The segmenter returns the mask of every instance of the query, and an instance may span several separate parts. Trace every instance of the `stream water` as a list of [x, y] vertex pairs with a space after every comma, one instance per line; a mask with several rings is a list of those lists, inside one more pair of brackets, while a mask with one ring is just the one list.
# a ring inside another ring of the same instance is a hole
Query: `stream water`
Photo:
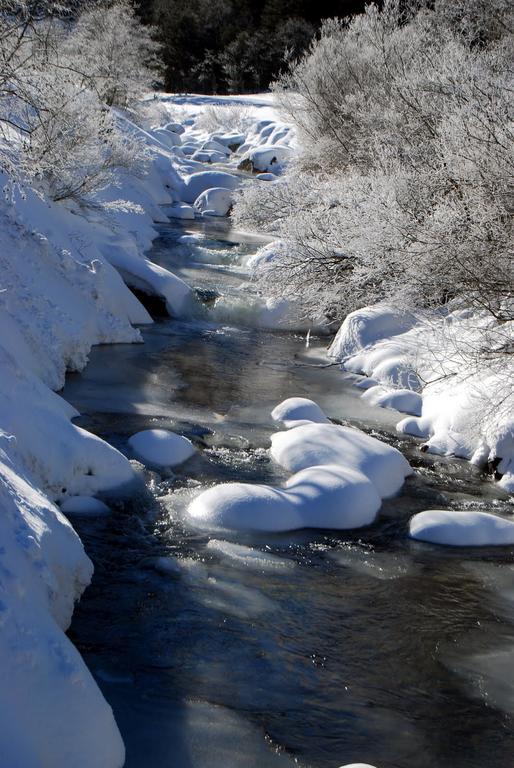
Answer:
[[[222, 302], [187, 321], [161, 317], [143, 330], [144, 344], [94, 348], [84, 373], [69, 376], [63, 395], [83, 413], [78, 423], [102, 436], [130, 456], [126, 438], [142, 428], [165, 427], [186, 435], [198, 445], [198, 454], [174, 473], [157, 474], [141, 468], [141, 489], [129, 499], [113, 501], [112, 516], [73, 521], [95, 566], [95, 576], [77, 608], [70, 633], [110, 703], [126, 744], [128, 768], [268, 768], [297, 765], [307, 768], [333, 768], [356, 761], [387, 768], [511, 768], [514, 764], [514, 550], [454, 550], [415, 543], [406, 537], [408, 518], [421, 509], [463, 504], [482, 509], [501, 509], [506, 503], [488, 480], [464, 462], [421, 454], [412, 440], [400, 440], [393, 430], [397, 414], [363, 404], [350, 378], [325, 362], [326, 339], [312, 337], [307, 348], [305, 334], [259, 329], [259, 311], [245, 282], [244, 259], [257, 248], [260, 239], [230, 231], [226, 225], [185, 229], [171, 224], [164, 226], [149, 257], [181, 275], [189, 284], [223, 294]], [[385, 502], [375, 525], [355, 532], [302, 531], [286, 535], [207, 535], [188, 526], [183, 510], [195, 493], [212, 483], [233, 480], [280, 483], [284, 477], [267, 455], [270, 435], [276, 428], [269, 415], [274, 405], [293, 394], [317, 400], [331, 418], [357, 425], [402, 448], [417, 470], [398, 497]], [[202, 239], [186, 243], [180, 239], [188, 231]]]

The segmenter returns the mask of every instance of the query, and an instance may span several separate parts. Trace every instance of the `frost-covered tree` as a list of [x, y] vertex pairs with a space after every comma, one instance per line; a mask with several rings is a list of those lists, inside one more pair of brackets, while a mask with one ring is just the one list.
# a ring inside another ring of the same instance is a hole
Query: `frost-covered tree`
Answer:
[[133, 5], [129, 0], [109, 0], [88, 6], [80, 15], [76, 22], [70, 26], [70, 30], [64, 42], [64, 54], [69, 60], [69, 66], [82, 76], [83, 83], [98, 94], [100, 101], [110, 106], [126, 107], [144, 92], [150, 90], [159, 72], [159, 57], [160, 45], [154, 40], [152, 28], [141, 24], [135, 13]]
[[[62, 6], [51, 2], [11, 3], [0, 12], [0, 128], [3, 138], [0, 142], [0, 159], [12, 175], [20, 175], [38, 185], [53, 198], [83, 197], [110, 182], [118, 167], [140, 167], [143, 159], [140, 145], [119, 130], [116, 116], [110, 108], [111, 103], [128, 106], [148, 80], [148, 56], [157, 50], [150, 44], [147, 30], [141, 32], [141, 46], [136, 41], [121, 48], [131, 36], [138, 36], [137, 22], [129, 4], [123, 0], [101, 8], [91, 2]], [[101, 9], [109, 18], [109, 24], [115, 31], [110, 36], [97, 31], [94, 42], [86, 36], [92, 33], [92, 21], [97, 20]], [[128, 64], [119, 64], [124, 55], [128, 57]], [[113, 82], [118, 83], [116, 93]]]
[[420, 3], [413, 10], [390, 0], [381, 9], [371, 5], [363, 16], [325, 22], [320, 38], [277, 85], [277, 94], [287, 115], [297, 126], [303, 154], [286, 182], [258, 188], [245, 196], [235, 215], [246, 219], [258, 205], [262, 222], [290, 244], [262, 275], [268, 291], [302, 297], [307, 308], [321, 300], [328, 316], [337, 320], [352, 309], [382, 299], [394, 300], [403, 306], [432, 307], [455, 301], [488, 310], [500, 323], [513, 319], [512, 197], [513, 159], [512, 100], [513, 7], [503, 0], [490, 0], [485, 13], [485, 0], [442, 0], [429, 8]]

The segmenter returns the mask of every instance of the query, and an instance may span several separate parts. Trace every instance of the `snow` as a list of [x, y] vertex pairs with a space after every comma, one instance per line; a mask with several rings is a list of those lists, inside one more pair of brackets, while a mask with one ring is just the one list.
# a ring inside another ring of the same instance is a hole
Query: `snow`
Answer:
[[129, 438], [128, 444], [138, 456], [150, 464], [158, 466], [177, 466], [189, 459], [197, 451], [190, 440], [182, 436], [163, 429], [152, 429], [139, 432]]
[[426, 542], [450, 546], [505, 546], [514, 544], [514, 521], [491, 514], [477, 511], [441, 510], [428, 510], [415, 515], [410, 519], [409, 530], [410, 536], [415, 539]]
[[67, 515], [94, 516], [100, 516], [111, 513], [109, 507], [99, 499], [90, 496], [79, 495], [68, 497], [61, 505], [61, 511]]
[[274, 408], [271, 414], [272, 418], [276, 421], [284, 422], [285, 427], [294, 426], [295, 422], [304, 421], [319, 423], [329, 423], [328, 419], [320, 407], [313, 401], [309, 399], [301, 397], [292, 397], [285, 400]]
[[322, 528], [343, 529], [363, 527], [372, 523], [381, 504], [381, 500], [372, 483], [363, 474], [351, 469], [328, 465], [307, 468], [296, 474], [287, 481], [284, 488], [238, 483], [229, 483], [216, 486], [201, 493], [188, 507], [188, 516], [194, 524], [211, 529], [229, 529], [257, 531], [290, 531], [303, 528]]
[[398, 411], [416, 416], [421, 416], [422, 408], [422, 398], [418, 393], [410, 390], [400, 389], [391, 390], [385, 387], [375, 386], [366, 389], [361, 398], [373, 405], [397, 410]]
[[252, 149], [244, 154], [239, 163], [238, 167], [242, 170], [249, 170], [263, 172], [280, 172], [291, 157], [293, 153], [291, 147], [284, 145], [274, 144], [271, 146], [263, 146]]
[[[488, 348], [494, 350], [496, 345], [504, 345], [510, 331], [506, 324], [498, 324], [488, 312], [455, 307], [414, 316], [379, 303], [350, 314], [342, 324], [329, 350], [329, 355], [341, 361], [345, 370], [371, 377], [370, 387], [362, 396], [366, 401], [412, 414], [398, 422], [397, 431], [425, 440], [424, 449], [432, 453], [465, 458], [482, 467], [489, 462], [496, 467], [500, 487], [507, 492], [514, 493], [514, 420], [512, 416], [512, 382], [514, 378], [514, 367], [506, 355], [501, 363], [492, 356], [479, 358], [476, 351], [487, 340]], [[367, 384], [359, 382], [357, 386], [364, 389]]]
[[200, 195], [208, 189], [219, 188], [223, 188], [229, 190], [233, 190], [239, 185], [240, 181], [235, 175], [221, 171], [216, 171], [201, 171], [190, 175], [186, 177], [183, 183], [183, 188], [181, 192], [181, 196], [184, 201], [191, 204], [195, 202]]
[[332, 424], [322, 424], [306, 423], [288, 431], [278, 433], [272, 436], [271, 454], [274, 460], [288, 471], [297, 472], [308, 467], [331, 464], [350, 468], [363, 474], [372, 482], [381, 498], [391, 497], [399, 491], [403, 484], [405, 477], [412, 473], [410, 467], [404, 456], [396, 449], [356, 429]]
[[[64, 633], [70, 622], [74, 604], [91, 579], [92, 566], [85, 554], [80, 540], [64, 517], [36, 486], [31, 478], [0, 449], [0, 524], [1, 552], [0, 652], [2, 657], [3, 681], [0, 703], [2, 722], [0, 730], [0, 747], [3, 764], [21, 768], [69, 765], [85, 768], [95, 765], [116, 768], [124, 764], [124, 747], [110, 707], [106, 703], [79, 654]], [[91, 741], [91, 733], [95, 733], [94, 746]]]
[[232, 206], [233, 198], [231, 190], [221, 187], [210, 188], [199, 195], [194, 204], [195, 209], [201, 214], [214, 216], [226, 216]]

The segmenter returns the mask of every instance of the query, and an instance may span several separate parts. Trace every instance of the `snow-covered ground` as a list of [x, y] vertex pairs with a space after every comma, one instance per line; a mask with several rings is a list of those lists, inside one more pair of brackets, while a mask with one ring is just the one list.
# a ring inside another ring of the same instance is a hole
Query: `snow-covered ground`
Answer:
[[[130, 288], [163, 297], [171, 316], [193, 313], [197, 300], [189, 287], [172, 273], [148, 260], [144, 255], [157, 233], [153, 223], [167, 221], [169, 216], [190, 219], [196, 216], [225, 215], [244, 176], [238, 165], [248, 168], [255, 150], [265, 147], [254, 168], [279, 172], [294, 138], [291, 130], [277, 120], [269, 96], [219, 99], [159, 96], [143, 102], [144, 128], [119, 112], [116, 117], [123, 131], [142, 140], [150, 159], [144, 176], [120, 171], [113, 183], [84, 204], [70, 201], [56, 203], [32, 189], [15, 183], [2, 171], [0, 213], [0, 490], [2, 501], [1, 595], [0, 603], [2, 656], [4, 679], [0, 741], [3, 761], [11, 767], [61, 766], [114, 768], [124, 763], [124, 748], [112, 714], [81, 658], [64, 633], [71, 619], [74, 604], [90, 581], [93, 569], [79, 539], [57, 505], [69, 514], [107, 514], [108, 507], [95, 498], [99, 493], [114, 496], [128, 491], [136, 476], [130, 461], [104, 441], [71, 423], [77, 412], [54, 391], [62, 388], [66, 372], [82, 370], [93, 344], [141, 342], [139, 326], [153, 321]], [[133, 447], [142, 454], [153, 448], [146, 443]]]
[[[436, 454], [451, 455], [467, 459], [480, 466], [491, 465], [500, 477], [499, 484], [506, 492], [514, 492], [514, 367], [509, 355], [494, 354], [512, 335], [512, 329], [496, 322], [489, 313], [459, 309], [417, 316], [386, 305], [375, 305], [354, 312], [347, 316], [329, 350], [329, 355], [342, 362], [346, 370], [369, 377], [358, 382], [364, 390], [362, 397], [371, 403], [394, 409], [409, 415], [398, 422], [397, 431], [423, 439], [423, 449]], [[489, 359], [471, 354], [479, 345], [487, 344]]]

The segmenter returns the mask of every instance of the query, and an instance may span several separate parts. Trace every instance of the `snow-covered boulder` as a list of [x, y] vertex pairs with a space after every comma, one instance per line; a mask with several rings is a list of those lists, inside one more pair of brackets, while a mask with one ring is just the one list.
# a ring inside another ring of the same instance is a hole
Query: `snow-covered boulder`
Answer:
[[182, 464], [197, 451], [189, 439], [164, 429], [149, 429], [135, 434], [127, 441], [137, 456], [150, 464], [158, 466], [176, 466]]
[[271, 454], [274, 460], [290, 472], [297, 472], [308, 467], [330, 464], [353, 469], [360, 472], [369, 478], [382, 498], [391, 497], [400, 490], [405, 479], [412, 471], [407, 460], [397, 449], [356, 429], [330, 424], [316, 424], [308, 423], [287, 431], [278, 433], [272, 436]]
[[164, 129], [171, 132], [176, 134], [181, 135], [185, 132], [185, 129], [183, 125], [179, 123], [175, 122], [170, 122], [164, 125]]
[[240, 180], [235, 176], [226, 172], [212, 170], [214, 171], [202, 171], [194, 173], [187, 177], [183, 183], [182, 196], [183, 201], [189, 203], [194, 203], [201, 193], [212, 188], [223, 188], [233, 190], [239, 186]]
[[441, 510], [428, 510], [415, 515], [411, 518], [409, 526], [409, 533], [412, 538], [426, 542], [451, 546], [505, 546], [514, 544], [514, 521], [499, 517], [488, 513], [475, 511]]
[[235, 151], [244, 143], [246, 138], [244, 134], [236, 133], [228, 133], [224, 134], [213, 134], [211, 138], [219, 144], [221, 144], [226, 147], [231, 151]]
[[199, 195], [194, 204], [195, 209], [199, 212], [205, 215], [218, 216], [226, 216], [232, 207], [233, 199], [233, 194], [231, 190], [221, 187], [208, 189]]
[[195, 151], [190, 160], [200, 163], [223, 163], [227, 161], [227, 158], [225, 154], [215, 150], [202, 149]]
[[209, 489], [201, 494], [189, 505], [188, 514], [194, 524], [209, 528], [226, 528], [240, 530], [273, 531], [285, 531], [307, 528], [349, 529], [362, 527], [372, 523], [382, 502], [374, 486], [366, 476], [355, 470], [330, 465], [310, 467], [289, 478], [283, 489], [268, 486], [239, 483], [222, 484]]
[[309, 399], [301, 397], [293, 397], [285, 400], [275, 407], [271, 413], [273, 420], [282, 422], [287, 427], [294, 426], [297, 422], [301, 421], [317, 423], [329, 423], [329, 420], [320, 407], [313, 401]]
[[250, 149], [239, 162], [238, 169], [253, 172], [279, 172], [287, 161], [292, 157], [293, 151], [289, 146], [283, 145], [266, 145]]
[[227, 157], [231, 154], [230, 150], [227, 146], [213, 138], [212, 138], [202, 144], [201, 150], [208, 150], [217, 152]]
[[175, 132], [173, 132], [165, 128], [160, 128], [151, 131], [152, 136], [159, 141], [162, 145], [168, 149], [172, 149], [176, 147], [180, 147], [182, 143], [180, 136]]
[[420, 394], [411, 390], [405, 389], [392, 389], [385, 387], [375, 386], [367, 389], [362, 395], [362, 399], [373, 405], [392, 409], [418, 417], [421, 416], [422, 408], [422, 398]]
[[347, 316], [338, 331], [328, 351], [329, 356], [342, 361], [381, 339], [389, 338], [408, 331], [416, 323], [413, 315], [407, 312], [403, 312], [394, 307], [384, 304], [378, 304], [354, 311]]
[[185, 203], [175, 203], [167, 209], [167, 215], [171, 218], [185, 220], [194, 220], [195, 216], [194, 208], [189, 205]]

